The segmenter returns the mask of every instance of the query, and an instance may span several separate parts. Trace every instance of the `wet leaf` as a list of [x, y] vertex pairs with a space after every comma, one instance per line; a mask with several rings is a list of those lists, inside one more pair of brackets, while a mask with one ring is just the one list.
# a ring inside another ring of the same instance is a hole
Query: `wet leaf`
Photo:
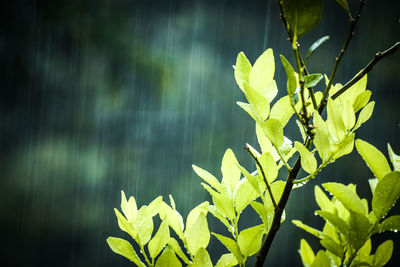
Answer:
[[394, 172], [388, 173], [385, 177], [380, 180], [376, 186], [373, 196], [372, 203], [372, 209], [378, 219], [379, 220], [389, 212], [392, 208], [400, 195], [400, 172], [396, 171]]
[[336, 197], [344, 206], [347, 210], [352, 210], [361, 214], [365, 214], [364, 206], [361, 200], [356, 193], [347, 186], [344, 185], [339, 183], [329, 182], [331, 183], [324, 183], [323, 186], [326, 190]]
[[380, 245], [378, 247], [376, 251], [375, 256], [373, 262], [373, 266], [384, 266], [390, 259], [392, 255], [393, 249], [393, 242], [392, 240], [388, 240], [386, 241]]
[[237, 243], [232, 239], [219, 234], [213, 233], [212, 233], [230, 252], [234, 255], [239, 263], [243, 262], [242, 261], [242, 253]]
[[306, 58], [305, 61], [307, 61], [311, 56], [322, 44], [328, 40], [329, 40], [329, 35], [328, 37], [327, 35], [320, 38], [311, 45], [307, 52]]
[[299, 252], [302, 260], [303, 265], [306, 267], [311, 266], [315, 258], [315, 255], [312, 249], [305, 239], [301, 239]]
[[156, 258], [161, 251], [168, 242], [170, 237], [169, 227], [167, 222], [163, 220], [157, 232], [154, 236], [150, 241], [148, 245], [148, 248], [151, 258]]
[[243, 52], [240, 52], [237, 57], [236, 62], [236, 64], [234, 70], [234, 74], [236, 82], [241, 90], [244, 91], [243, 83], [248, 83], [249, 81], [249, 77], [250, 71], [252, 67], [251, 64]]
[[210, 257], [206, 249], [202, 247], [197, 251], [197, 252], [194, 258], [193, 263], [188, 266], [192, 267], [213, 267]]
[[262, 243], [262, 239], [264, 230], [264, 225], [261, 224], [256, 226], [245, 229], [240, 232], [237, 240], [240, 250], [245, 257], [247, 257], [253, 255], [259, 251], [261, 247]]
[[323, 79], [323, 75], [318, 73], [316, 74], [311, 74], [304, 76], [305, 87], [309, 88], [310, 87], [314, 87]]
[[146, 266], [139, 258], [133, 248], [129, 242], [121, 238], [109, 237], [107, 240], [107, 242], [112, 251], [120, 255], [121, 255], [135, 263], [137, 266], [144, 267]]
[[313, 174], [315, 171], [317, 167], [317, 162], [315, 158], [309, 150], [302, 144], [296, 141], [295, 143], [295, 147], [298, 152], [300, 153], [301, 159], [301, 165], [304, 170], [310, 174]]
[[192, 165], [192, 167], [196, 174], [211, 186], [219, 192], [221, 192], [221, 186], [219, 182], [216, 177], [207, 171], [195, 165]]
[[164, 250], [160, 257], [158, 259], [155, 265], [155, 267], [178, 267], [182, 266], [179, 260], [176, 256], [173, 249], [168, 246], [164, 249]]

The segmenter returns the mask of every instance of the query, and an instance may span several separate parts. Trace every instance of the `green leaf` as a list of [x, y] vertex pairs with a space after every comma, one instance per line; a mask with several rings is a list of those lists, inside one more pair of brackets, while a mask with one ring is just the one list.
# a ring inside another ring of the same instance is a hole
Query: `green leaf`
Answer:
[[136, 240], [137, 236], [137, 233], [134, 228], [131, 222], [130, 224], [125, 217], [116, 209], [114, 207], [114, 211], [116, 215], [118, 222], [119, 228], [123, 231], [129, 234], [132, 238]]
[[311, 266], [315, 258], [315, 255], [312, 249], [308, 243], [305, 239], [301, 239], [299, 253], [301, 257], [303, 265], [306, 267]]
[[379, 180], [377, 178], [373, 178], [368, 180], [371, 190], [372, 194], [374, 193], [376, 186]]
[[333, 153], [331, 157], [332, 159], [336, 159], [341, 157], [352, 152], [354, 147], [354, 145], [355, 133], [350, 133], [350, 134], [345, 136], [344, 140], [337, 144], [333, 144], [331, 149]]
[[370, 230], [371, 225], [367, 216], [356, 212], [350, 211], [350, 218], [349, 223], [351, 235], [350, 233], [349, 238], [350, 245], [351, 243], [353, 247], [356, 250], [360, 249], [364, 244], [368, 238], [369, 228]]
[[343, 8], [346, 12], [346, 13], [350, 14], [350, 10], [348, 5], [347, 0], [336, 0], [337, 3], [343, 7]]
[[323, 162], [327, 162], [329, 158], [331, 152], [330, 149], [330, 136], [326, 123], [318, 113], [319, 112], [315, 111], [313, 116], [314, 118], [314, 124], [316, 128], [315, 130], [314, 143], [314, 144], [317, 149], [319, 155]]
[[344, 185], [339, 183], [329, 182], [331, 183], [324, 183], [323, 186], [326, 190], [336, 197], [344, 206], [347, 210], [352, 210], [355, 212], [362, 213], [360, 214], [365, 214], [365, 211], [364, 206], [361, 200], [357, 194], [347, 186]]
[[350, 130], [354, 126], [355, 122], [355, 114], [352, 103], [349, 101], [346, 101], [342, 102], [342, 117], [346, 130]]
[[162, 206], [163, 201], [161, 200], [163, 199], [162, 196], [159, 196], [150, 203], [147, 208], [147, 213], [152, 217], [154, 217], [159, 211]]
[[209, 205], [207, 208], [208, 211], [215, 217], [224, 224], [229, 231], [233, 234], [232, 229], [228, 221], [217, 209], [214, 205]]
[[258, 197], [259, 197], [259, 195], [255, 190], [248, 180], [249, 179], [243, 178], [239, 183], [234, 194], [234, 202], [235, 210], [239, 213], [251, 203], [249, 202], [251, 202]]
[[[268, 182], [271, 183], [277, 178], [278, 174], [278, 167], [276, 164], [274, 159], [270, 153], [263, 153], [258, 159], [263, 169], [266, 176]], [[258, 173], [261, 174], [261, 170], [258, 169]]]
[[189, 213], [186, 220], [186, 229], [190, 228], [196, 221], [200, 213], [202, 213], [206, 216], [208, 211], [207, 207], [209, 206], [209, 202], [208, 201], [204, 201], [192, 209]]
[[228, 254], [223, 254], [220, 258], [215, 266], [216, 267], [230, 267], [235, 266], [239, 263], [238, 262], [235, 256], [231, 253], [226, 253]]
[[206, 216], [204, 213], [200, 213], [195, 221], [190, 227], [185, 230], [185, 236], [187, 243], [187, 247], [191, 255], [195, 255], [197, 252], [201, 247], [206, 248], [208, 245], [210, 238], [210, 233], [208, 228], [208, 224]]
[[311, 266], [312, 267], [327, 267], [331, 266], [331, 261], [324, 251], [320, 250], [317, 254], [313, 263]]
[[262, 243], [262, 239], [264, 230], [264, 225], [262, 224], [260, 225], [254, 226], [243, 230], [239, 233], [238, 240], [237, 240], [240, 250], [245, 257], [247, 257], [253, 255], [259, 251], [261, 247]]
[[367, 261], [370, 256], [371, 251], [372, 247], [371, 243], [371, 239], [368, 239], [363, 246], [359, 251], [357, 258], [358, 260], [363, 261]]
[[388, 240], [386, 241], [380, 245], [378, 247], [376, 251], [375, 256], [373, 262], [373, 266], [378, 266], [376, 267], [384, 266], [390, 259], [392, 255], [393, 249], [393, 242], [392, 240]]
[[278, 155], [276, 150], [273, 146], [271, 142], [266, 136], [263, 131], [262, 127], [258, 124], [256, 122], [256, 131], [257, 139], [261, 149], [262, 153], [271, 153], [275, 161], [279, 160], [279, 155]]
[[372, 209], [378, 219], [379, 220], [386, 215], [389, 210], [393, 207], [400, 195], [400, 172], [396, 171], [387, 174], [384, 178], [380, 180], [376, 186], [373, 196], [372, 203]]
[[378, 180], [380, 180], [387, 174], [391, 171], [390, 167], [384, 155], [375, 147], [367, 142], [360, 139], [357, 139], [355, 142], [356, 147], [359, 153], [362, 157], [370, 169]]
[[358, 118], [355, 126], [353, 130], [353, 131], [357, 129], [365, 122], [370, 118], [373, 112], [374, 107], [375, 103], [374, 101], [370, 102], [361, 110], [361, 111]]
[[302, 137], [303, 142], [305, 142], [306, 138], [306, 136], [305, 132], [304, 127], [299, 120], [296, 120], [296, 123], [299, 129], [300, 133]]
[[333, 239], [329, 237], [326, 238], [320, 241], [321, 245], [325, 248], [331, 252], [335, 255], [341, 258], [343, 257], [343, 249], [341, 245], [339, 244]]
[[378, 228], [377, 232], [392, 231], [396, 232], [400, 230], [400, 215], [394, 215], [384, 220], [378, 227]]
[[328, 40], [329, 40], [329, 36], [327, 35], [320, 38], [311, 45], [307, 52], [306, 58], [305, 61], [307, 61], [316, 50], [317, 49], [325, 42]]
[[219, 182], [216, 177], [207, 171], [195, 165], [192, 165], [192, 167], [196, 174], [211, 186], [219, 192], [221, 192], [221, 186]]
[[160, 210], [160, 218], [163, 220], [167, 220], [167, 221], [169, 225], [175, 232], [179, 237], [180, 239], [184, 240], [183, 230], [184, 228], [183, 219], [179, 212], [173, 209], [164, 202], [163, 201], [162, 207]]
[[263, 131], [267, 138], [274, 144], [276, 148], [279, 148], [282, 144], [284, 140], [283, 129], [282, 125], [281, 124], [278, 120], [269, 118], [270, 119], [263, 123], [262, 126]]
[[287, 86], [287, 90], [288, 94], [290, 97], [290, 99], [292, 99], [297, 87], [297, 82], [294, 69], [283, 55], [280, 55], [282, 63], [285, 69], [287, 76], [287, 81], [288, 79]]
[[331, 213], [326, 211], [318, 210], [315, 213], [319, 215], [325, 220], [332, 224], [338, 231], [347, 237], [349, 237], [350, 233], [349, 227], [343, 219], [339, 218], [337, 214]]
[[121, 192], [121, 209], [126, 218], [127, 218], [128, 222], [132, 223], [136, 217], [137, 213], [137, 206], [134, 197], [130, 197], [128, 202], [126, 199], [125, 194], [122, 190]]
[[156, 258], [161, 251], [168, 242], [170, 237], [169, 227], [167, 222], [166, 221], [162, 221], [159, 228], [157, 232], [154, 236], [150, 241], [148, 245], [148, 248], [151, 258]]
[[230, 198], [223, 194], [218, 193], [212, 189], [207, 185], [203, 183], [202, 182], [202, 186], [209, 192], [212, 197], [213, 202], [215, 206], [219, 213], [226, 217], [232, 220], [235, 216], [235, 212], [233, 204], [233, 202]]
[[170, 237], [168, 240], [168, 244], [182, 260], [188, 265], [190, 264], [190, 262], [186, 255], [183, 252], [179, 244], [174, 238]]
[[367, 90], [361, 93], [357, 96], [355, 101], [353, 105], [354, 112], [358, 112], [361, 109], [369, 102], [371, 95], [371, 91]]
[[249, 77], [250, 71], [252, 67], [249, 61], [243, 52], [240, 52], [237, 57], [236, 62], [236, 64], [234, 68], [234, 74], [236, 82], [241, 90], [244, 91], [243, 83], [248, 83], [249, 81]]
[[243, 259], [242, 258], [242, 253], [237, 243], [232, 239], [219, 234], [213, 233], [212, 233], [230, 252], [234, 255], [239, 263], [242, 263]]
[[285, 127], [294, 112], [294, 111], [290, 103], [290, 97], [287, 95], [278, 100], [273, 106], [271, 109], [270, 114], [270, 118], [277, 119], [281, 124], [283, 128]]
[[[338, 101], [341, 102], [345, 100], [349, 101], [354, 104], [358, 96], [366, 90], [367, 80], [367, 75], [364, 75], [363, 78], [362, 78], [349, 88], [343, 93], [334, 101]], [[330, 95], [334, 94], [334, 93], [340, 89], [341, 89], [342, 85], [338, 84], [336, 84], [334, 89], [333, 87], [331, 91], [330, 90]]]
[[155, 265], [155, 267], [178, 267], [182, 266], [179, 260], [176, 256], [173, 249], [168, 246], [164, 249], [164, 250], [160, 257], [158, 259]]
[[240, 175], [241, 173], [238, 167], [238, 162], [232, 150], [231, 149], [227, 149], [223, 157], [221, 169], [223, 177], [222, 180], [222, 184], [224, 184], [228, 186], [231, 190], [232, 193], [240, 179]]
[[387, 144], [389, 156], [392, 163], [393, 167], [395, 171], [400, 171], [400, 155], [395, 154], [392, 149], [389, 143]]
[[250, 84], [246, 83], [244, 83], [244, 90], [246, 98], [248, 101], [250, 105], [251, 109], [253, 113], [256, 117], [258, 122], [262, 123], [261, 122], [265, 121], [268, 117], [270, 110], [270, 106], [269, 102], [266, 97], [263, 96], [260, 92], [253, 88]]
[[133, 224], [135, 231], [137, 231], [137, 242], [143, 246], [149, 242], [151, 238], [153, 230], [154, 224], [153, 226], [152, 214], [149, 212], [152, 210], [148, 209], [148, 206], [147, 206], [142, 206], [139, 210], [136, 218]]
[[125, 257], [135, 263], [137, 266], [144, 267], [146, 266], [139, 258], [133, 248], [129, 242], [121, 238], [109, 237], [107, 240], [107, 242], [112, 251], [116, 253]]
[[275, 68], [274, 58], [272, 49], [267, 49], [263, 54], [259, 56], [250, 72], [249, 77], [249, 84], [256, 90], [263, 94], [268, 100], [268, 102], [272, 102], [277, 93], [277, 88], [273, 86], [269, 86], [273, 79]]
[[315, 26], [319, 23], [322, 13], [322, 0], [304, 0], [300, 1], [296, 0], [282, 0], [283, 7], [283, 11], [288, 24], [288, 27], [292, 37], [296, 40], [295, 36], [300, 37], [315, 28]]
[[305, 87], [310, 88], [310, 87], [314, 87], [323, 79], [323, 75], [319, 73], [315, 74], [311, 74], [304, 76]]
[[301, 221], [297, 220], [292, 220], [292, 223], [298, 227], [302, 229], [311, 234], [320, 239], [324, 239], [326, 236], [326, 234], [316, 229], [302, 223]]
[[334, 211], [334, 206], [330, 200], [322, 190], [319, 186], [316, 185], [314, 190], [315, 196], [316, 201], [321, 210], [332, 212]]
[[330, 98], [329, 97], [327, 104], [327, 112], [328, 116], [327, 123], [328, 129], [331, 134], [336, 137], [338, 141], [340, 141], [344, 139], [346, 133], [346, 129], [341, 115], [341, 111], [338, 108], [335, 102]]
[[[285, 182], [281, 180], [277, 180], [270, 185], [272, 193], [274, 197], [275, 202], [278, 203], [281, 197], [285, 186]], [[270, 197], [269, 193], [265, 193], [264, 203], [268, 208], [268, 206], [272, 208], [274, 207]]]
[[199, 248], [194, 258], [193, 263], [188, 266], [192, 267], [213, 267], [210, 257], [206, 249], [202, 247], [203, 248]]
[[312, 154], [304, 145], [299, 142], [296, 141], [294, 145], [295, 145], [296, 150], [300, 153], [301, 159], [301, 165], [302, 167], [307, 173], [312, 174], [314, 173], [317, 167], [317, 162], [315, 158]]
[[263, 204], [256, 201], [253, 201], [250, 203], [253, 209], [255, 210], [262, 220], [265, 227], [266, 232], [268, 231], [272, 223], [273, 218], [274, 210], [273, 208], [269, 208], [263, 205]]
[[241, 102], [237, 101], [239, 102], [236, 102], [239, 107], [240, 107], [250, 115], [253, 119], [253, 120], [257, 122], [259, 119], [254, 112], [252, 107], [251, 105], [247, 103]]
[[258, 195], [262, 195], [262, 191], [263, 193], [265, 189], [265, 184], [260, 184], [258, 181], [257, 176], [259, 175], [254, 176], [249, 173], [246, 169], [239, 165], [239, 167], [242, 173], [245, 177], [250, 183], [256, 191]]

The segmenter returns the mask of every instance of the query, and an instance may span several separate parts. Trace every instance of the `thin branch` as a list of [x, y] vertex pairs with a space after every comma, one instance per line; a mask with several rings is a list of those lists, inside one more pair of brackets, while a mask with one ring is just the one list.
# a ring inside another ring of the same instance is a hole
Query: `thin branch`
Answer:
[[335, 93], [331, 97], [333, 100], [337, 98], [348, 89], [363, 77], [370, 71], [372, 70], [375, 64], [376, 64], [382, 59], [387, 56], [395, 53], [398, 48], [400, 48], [400, 42], [397, 42], [392, 46], [388, 49], [382, 52], [377, 52], [372, 60], [356, 75], [339, 90]]
[[275, 210], [277, 209], [277, 205], [273, 195], [269, 184], [267, 180], [263, 169], [257, 157], [251, 152], [250, 148], [246, 145], [244, 147], [253, 158], [255, 161], [257, 165], [260, 169], [265, 183]]
[[354, 29], [358, 20], [359, 20], [361, 12], [365, 2], [365, 0], [360, 0], [360, 5], [357, 14], [358, 15], [354, 18], [350, 16], [350, 23], [349, 32], [347, 37], [338, 57], [336, 57], [335, 63], [331, 74], [329, 78], [329, 81], [325, 89], [320, 105], [318, 109], [319, 114], [321, 114], [326, 104], [327, 99], [329, 94], [329, 91], [332, 85], [338, 68], [346, 50], [351, 40], [354, 35], [355, 34]]

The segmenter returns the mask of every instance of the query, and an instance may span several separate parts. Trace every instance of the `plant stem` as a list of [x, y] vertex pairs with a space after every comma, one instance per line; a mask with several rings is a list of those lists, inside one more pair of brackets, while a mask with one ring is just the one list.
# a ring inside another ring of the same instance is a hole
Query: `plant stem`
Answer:
[[323, 110], [326, 105], [328, 96], [329, 96], [329, 91], [332, 85], [338, 68], [341, 60], [342, 59], [347, 48], [351, 40], [354, 35], [355, 34], [354, 29], [358, 20], [359, 20], [361, 12], [365, 2], [365, 0], [360, 0], [360, 5], [357, 14], [357, 15], [354, 19], [349, 13], [350, 19], [349, 18], [350, 22], [349, 32], [347, 37], [339, 54], [336, 58], [334, 66], [331, 74], [329, 78], [329, 81], [325, 89], [320, 105], [318, 109], [319, 114], [321, 114]]
[[270, 196], [272, 202], [275, 209], [275, 210], [277, 209], [277, 205], [273, 195], [269, 184], [267, 180], [263, 169], [257, 157], [252, 153], [247, 145], [244, 147], [253, 158], [255, 161], [257, 165], [260, 169], [265, 183]]
[[333, 100], [337, 98], [348, 89], [358, 81], [366, 74], [370, 71], [371, 71], [375, 64], [385, 57], [392, 54], [396, 52], [396, 51], [400, 46], [400, 42], [397, 42], [392, 46], [388, 49], [382, 52], [377, 52], [371, 61], [358, 73], [349, 81], [339, 90], [331, 96]]

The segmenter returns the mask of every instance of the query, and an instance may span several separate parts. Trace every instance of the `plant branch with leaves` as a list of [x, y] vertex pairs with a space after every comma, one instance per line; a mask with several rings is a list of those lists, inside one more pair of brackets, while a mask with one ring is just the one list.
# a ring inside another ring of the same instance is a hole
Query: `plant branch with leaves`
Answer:
[[[310, 47], [304, 61], [300, 51], [299, 39], [310, 31], [319, 23], [322, 12], [322, 0], [279, 0], [280, 16], [288, 35], [294, 58], [294, 68], [284, 56], [280, 56], [287, 78], [287, 94], [275, 101], [278, 90], [274, 77], [275, 69], [275, 59], [272, 49], [267, 49], [252, 65], [243, 52], [238, 54], [234, 68], [234, 77], [248, 102], [236, 102], [254, 120], [259, 150], [248, 144], [244, 146], [256, 165], [250, 171], [242, 166], [231, 149], [227, 149], [223, 157], [221, 167], [222, 179], [193, 164], [193, 170], [203, 180], [201, 184], [210, 195], [210, 202], [205, 201], [190, 211], [185, 224], [171, 195], [168, 204], [160, 197], [138, 209], [134, 197], [127, 199], [122, 191], [121, 212], [115, 210], [120, 229], [129, 234], [140, 249], [138, 254], [127, 240], [111, 237], [106, 240], [113, 251], [129, 259], [138, 266], [215, 266], [220, 267], [245, 266], [248, 258], [256, 255], [256, 266], [263, 266], [273, 241], [285, 218], [285, 209], [292, 191], [303, 186], [321, 172], [323, 168], [353, 151], [354, 145], [376, 178], [369, 180], [373, 195], [371, 212], [366, 199], [359, 198], [354, 184], [345, 185], [333, 182], [323, 184], [323, 188], [333, 196], [330, 200], [319, 186], [315, 186], [315, 198], [320, 208], [316, 213], [326, 221], [322, 232], [294, 219], [294, 224], [320, 239], [323, 249], [315, 254], [305, 239], [301, 239], [299, 252], [304, 266], [382, 266], [388, 262], [392, 254], [393, 242], [385, 241], [371, 256], [371, 236], [384, 231], [397, 231], [400, 227], [400, 215], [384, 218], [400, 196], [400, 157], [388, 148], [393, 170], [382, 153], [369, 143], [355, 138], [356, 130], [371, 117], [376, 102], [370, 100], [372, 92], [367, 89], [367, 74], [377, 62], [396, 51], [400, 45], [397, 43], [384, 52], [378, 52], [368, 65], [343, 86], [333, 83], [341, 61], [353, 36], [365, 2], [361, 0], [354, 18], [346, 0], [336, 0], [349, 17], [349, 33], [335, 62], [329, 77], [320, 73], [309, 73], [306, 65], [309, 58], [329, 37], [323, 36]], [[227, 250], [214, 265], [207, 250], [211, 235], [220, 241]], [[241, 213], [247, 208], [252, 208], [258, 215], [261, 223], [242, 229], [238, 227]], [[294, 114], [302, 139], [293, 141], [285, 136], [285, 128]], [[210, 213], [226, 227], [226, 234], [210, 232], [207, 217]], [[155, 215], [162, 221], [153, 237]], [[278, 177], [282, 166], [286, 171], [286, 178]], [[303, 178], [298, 178], [301, 169], [309, 175]], [[325, 76], [325, 85], [318, 91]], [[170, 229], [176, 233], [171, 236]]]

